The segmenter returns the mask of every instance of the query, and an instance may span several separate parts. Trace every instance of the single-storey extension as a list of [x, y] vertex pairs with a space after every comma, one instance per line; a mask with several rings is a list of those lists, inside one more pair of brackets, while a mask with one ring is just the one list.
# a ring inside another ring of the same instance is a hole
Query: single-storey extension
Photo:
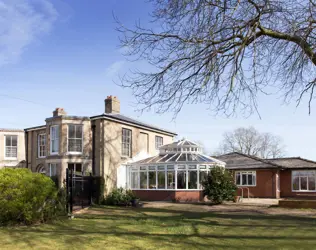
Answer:
[[245, 197], [249, 197], [272, 198], [303, 197], [316, 197], [316, 162], [298, 157], [290, 157], [270, 159], [263, 159], [256, 157], [236, 152], [227, 154], [216, 157], [217, 159], [226, 163], [225, 168], [232, 171], [237, 185], [239, 195], [243, 195]]

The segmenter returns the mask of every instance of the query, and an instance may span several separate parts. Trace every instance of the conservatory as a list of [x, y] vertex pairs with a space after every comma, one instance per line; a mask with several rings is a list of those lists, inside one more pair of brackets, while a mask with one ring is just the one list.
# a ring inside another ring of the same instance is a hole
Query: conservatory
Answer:
[[178, 200], [193, 201], [202, 199], [202, 188], [201, 183], [206, 177], [211, 168], [215, 166], [225, 167], [225, 163], [211, 157], [204, 155], [200, 146], [195, 143], [185, 139], [166, 145], [160, 147], [158, 156], [151, 157], [132, 163], [127, 166], [128, 177], [127, 180], [128, 188], [132, 189], [137, 196], [145, 200]]

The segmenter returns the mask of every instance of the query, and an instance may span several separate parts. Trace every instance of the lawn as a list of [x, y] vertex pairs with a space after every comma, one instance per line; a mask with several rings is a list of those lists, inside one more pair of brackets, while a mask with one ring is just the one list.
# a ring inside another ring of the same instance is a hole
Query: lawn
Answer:
[[316, 220], [313, 216], [300, 215], [270, 215], [260, 212], [221, 211], [209, 211], [206, 206], [198, 205], [174, 204], [168, 204], [159, 207], [129, 208], [101, 207], [91, 208], [83, 214], [78, 215], [72, 220], [63, 220], [50, 224], [27, 227], [25, 226], [16, 227], [0, 228], [0, 249], [21, 249], [25, 250], [32, 249], [256, 249], [315, 249], [316, 243]]

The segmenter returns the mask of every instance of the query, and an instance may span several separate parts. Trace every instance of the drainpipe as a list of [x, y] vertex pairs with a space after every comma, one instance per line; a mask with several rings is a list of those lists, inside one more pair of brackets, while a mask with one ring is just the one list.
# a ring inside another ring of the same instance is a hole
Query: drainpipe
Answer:
[[96, 125], [92, 125], [92, 175], [95, 176], [95, 133]]
[[28, 168], [28, 133], [25, 129], [25, 149], [26, 153], [25, 156], [26, 164], [26, 168]]

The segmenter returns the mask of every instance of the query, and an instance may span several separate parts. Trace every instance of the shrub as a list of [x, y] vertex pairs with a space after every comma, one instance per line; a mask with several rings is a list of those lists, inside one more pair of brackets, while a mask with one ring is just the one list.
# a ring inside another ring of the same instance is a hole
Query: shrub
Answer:
[[22, 223], [27, 224], [31, 224], [37, 222], [43, 222], [55, 218], [59, 213], [64, 211], [62, 200], [58, 198], [61, 197], [61, 193], [59, 194], [54, 182], [48, 177], [38, 173], [33, 173], [27, 169], [12, 169], [8, 168], [0, 170], [0, 224]]
[[127, 206], [131, 204], [132, 200], [136, 199], [136, 197], [132, 191], [130, 190], [125, 190], [122, 188], [115, 188], [110, 194], [109, 193], [104, 201], [104, 203], [107, 205], [122, 205]]
[[236, 185], [234, 183], [234, 179], [232, 175], [228, 170], [224, 170], [223, 168], [219, 167], [214, 167], [210, 172], [207, 177], [205, 181], [202, 182], [203, 188], [203, 194], [211, 201], [216, 204], [219, 204], [226, 200], [229, 201], [233, 201], [234, 199], [235, 193], [237, 189]]

